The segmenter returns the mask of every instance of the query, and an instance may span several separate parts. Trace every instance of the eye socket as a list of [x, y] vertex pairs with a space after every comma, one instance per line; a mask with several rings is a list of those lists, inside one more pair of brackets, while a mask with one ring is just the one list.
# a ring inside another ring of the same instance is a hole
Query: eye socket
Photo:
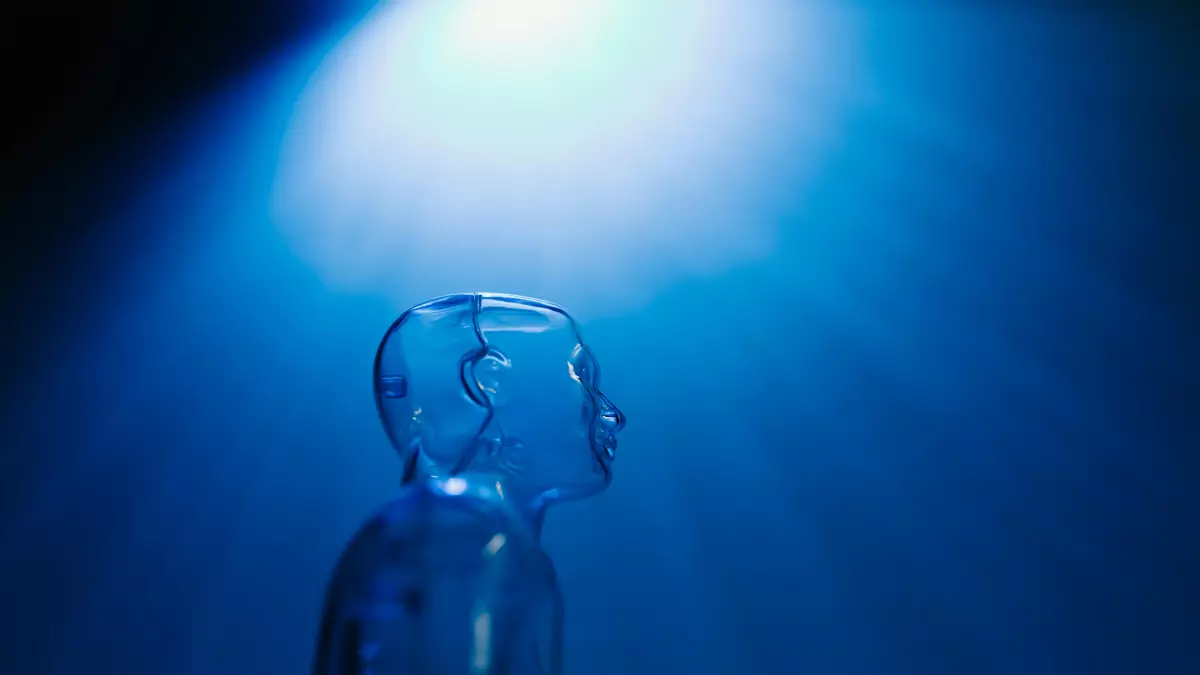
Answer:
[[590, 388], [596, 385], [598, 378], [598, 368], [595, 359], [583, 345], [577, 345], [574, 349], [568, 362], [568, 370], [573, 378]]

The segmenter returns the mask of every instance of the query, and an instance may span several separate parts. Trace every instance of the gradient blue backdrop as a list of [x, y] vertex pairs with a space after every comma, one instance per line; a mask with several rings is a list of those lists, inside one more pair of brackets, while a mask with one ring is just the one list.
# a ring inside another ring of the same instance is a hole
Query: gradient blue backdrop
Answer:
[[[1195, 83], [1172, 73], [1186, 45], [1133, 15], [1095, 11], [855, 9], [848, 26], [856, 60], [831, 139], [800, 175], [772, 164], [770, 213], [739, 202], [741, 218], [770, 225], [770, 249], [726, 264], [652, 269], [655, 259], [612, 266], [644, 287], [527, 276], [511, 265], [463, 271], [462, 286], [390, 285], [387, 293], [330, 283], [326, 269], [302, 254], [273, 211], [282, 148], [311, 75], [351, 26], [259, 64], [215, 99], [113, 155], [110, 174], [95, 178], [120, 198], [93, 218], [106, 224], [52, 271], [40, 296], [53, 320], [2, 412], [1, 671], [4, 675], [298, 673], [308, 668], [325, 579], [345, 539], [396, 484], [399, 470], [374, 415], [369, 376], [375, 342], [400, 309], [439, 290], [533, 291], [574, 309], [603, 365], [606, 391], [630, 417], [608, 494], [551, 511], [544, 542], [557, 560], [568, 605], [567, 666], [571, 675], [666, 673], [1200, 673], [1196, 482], [1186, 465], [1197, 449], [1195, 246], [1187, 236], [1197, 160], [1178, 154], [1196, 113]], [[656, 246], [700, 247], [665, 211]], [[457, 253], [445, 249], [438, 266], [453, 271]], [[758, 123], [789, 126], [788, 114]]]

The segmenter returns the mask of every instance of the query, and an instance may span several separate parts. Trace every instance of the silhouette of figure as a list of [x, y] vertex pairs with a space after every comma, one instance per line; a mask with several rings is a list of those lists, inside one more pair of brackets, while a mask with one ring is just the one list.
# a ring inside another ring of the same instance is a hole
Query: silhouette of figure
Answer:
[[374, 375], [377, 408], [389, 438], [403, 460], [401, 491], [358, 531], [337, 563], [328, 588], [314, 667], [315, 675], [558, 675], [561, 671], [562, 601], [553, 566], [538, 542], [546, 507], [556, 502], [582, 498], [605, 489], [611, 480], [611, 465], [624, 417], [599, 390], [599, 368], [572, 318], [562, 308], [537, 299], [476, 292], [439, 297], [407, 310], [388, 330], [377, 352]]

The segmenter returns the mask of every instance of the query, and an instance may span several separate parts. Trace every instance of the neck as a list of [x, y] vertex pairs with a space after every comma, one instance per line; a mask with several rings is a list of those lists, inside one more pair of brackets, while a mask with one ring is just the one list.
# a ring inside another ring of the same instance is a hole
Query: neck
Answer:
[[506, 502], [524, 523], [529, 526], [536, 537], [540, 537], [547, 505], [544, 495], [532, 492], [519, 481], [515, 481], [509, 476], [483, 471], [477, 472], [469, 471], [455, 476], [466, 481], [469, 486], [484, 488], [495, 494], [496, 497]]
[[544, 493], [533, 493], [509, 476], [483, 471], [468, 471], [449, 477], [431, 479], [438, 482], [442, 490], [454, 495], [467, 493], [490, 500], [502, 502], [532, 533], [535, 538], [540, 538], [541, 531], [547, 505]]

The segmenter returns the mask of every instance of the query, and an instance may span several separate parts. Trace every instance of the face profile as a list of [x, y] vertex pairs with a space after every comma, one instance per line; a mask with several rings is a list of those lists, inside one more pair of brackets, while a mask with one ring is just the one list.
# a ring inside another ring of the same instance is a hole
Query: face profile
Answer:
[[389, 328], [378, 350], [375, 366], [376, 403], [388, 436], [404, 462], [406, 478], [420, 476], [443, 477], [469, 473], [493, 476], [516, 498], [544, 503], [581, 498], [604, 489], [611, 480], [611, 465], [617, 446], [616, 436], [625, 423], [622, 413], [600, 391], [599, 365], [582, 339], [576, 323], [563, 308], [541, 300], [502, 294], [476, 293], [444, 296], [410, 308]]

